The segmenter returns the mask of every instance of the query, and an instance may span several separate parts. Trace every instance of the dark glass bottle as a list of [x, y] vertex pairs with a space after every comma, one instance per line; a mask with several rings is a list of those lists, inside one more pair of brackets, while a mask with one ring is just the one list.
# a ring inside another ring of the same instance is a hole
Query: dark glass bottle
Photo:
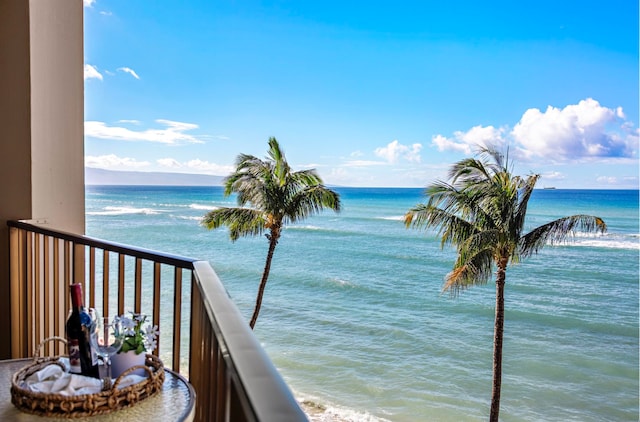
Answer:
[[91, 346], [91, 331], [93, 326], [93, 322], [90, 316], [84, 307], [83, 300], [82, 288], [81, 284], [71, 284], [70, 289], [72, 305], [72, 310], [66, 322], [66, 334], [70, 365], [70, 372], [73, 373], [91, 377], [99, 378], [99, 374], [97, 360]]

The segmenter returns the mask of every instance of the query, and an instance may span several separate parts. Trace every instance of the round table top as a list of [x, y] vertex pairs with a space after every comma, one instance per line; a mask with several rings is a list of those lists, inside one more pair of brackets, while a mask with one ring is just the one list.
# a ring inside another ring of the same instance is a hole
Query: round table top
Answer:
[[11, 386], [13, 374], [34, 361], [30, 359], [15, 359], [13, 360], [0, 360], [0, 389], [0, 421], [14, 421], [18, 422], [37, 421], [84, 421], [99, 422], [128, 420], [135, 421], [173, 421], [188, 422], [193, 420], [195, 413], [195, 393], [193, 387], [180, 375], [165, 368], [165, 380], [162, 388], [158, 394], [140, 401], [131, 407], [103, 415], [99, 415], [83, 418], [63, 418], [45, 417], [22, 412], [11, 403]]

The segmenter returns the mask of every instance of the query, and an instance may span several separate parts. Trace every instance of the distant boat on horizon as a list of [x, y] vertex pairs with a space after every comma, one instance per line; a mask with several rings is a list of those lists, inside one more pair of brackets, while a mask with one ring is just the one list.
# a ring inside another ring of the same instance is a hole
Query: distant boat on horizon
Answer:
[[544, 186], [543, 189], [548, 190], [552, 190], [557, 188], [554, 186]]

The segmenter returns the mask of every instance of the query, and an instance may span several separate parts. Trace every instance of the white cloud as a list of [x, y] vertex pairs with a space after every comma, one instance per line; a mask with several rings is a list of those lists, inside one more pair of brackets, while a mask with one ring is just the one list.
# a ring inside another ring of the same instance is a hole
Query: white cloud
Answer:
[[138, 169], [143, 167], [147, 167], [151, 164], [146, 161], [138, 161], [133, 158], [123, 157], [119, 157], [113, 154], [97, 156], [85, 156], [85, 164], [87, 167], [91, 167], [107, 169]]
[[95, 78], [101, 80], [103, 80], [103, 76], [99, 72], [95, 66], [88, 64], [84, 64], [84, 80]]
[[174, 121], [163, 119], [157, 119], [156, 122], [170, 127], [170, 129], [177, 131], [183, 131], [197, 129], [198, 125], [190, 123], [187, 123]]
[[92, 7], [92, 5], [97, 1], [95, 0], [83, 0], [83, 6], [86, 7]]
[[332, 183], [341, 183], [345, 181], [349, 181], [349, 174], [345, 168], [341, 167], [330, 168], [328, 175], [327, 173], [327, 180], [331, 180]]
[[185, 162], [181, 162], [173, 158], [164, 158], [156, 160], [156, 162], [162, 169], [160, 170], [173, 169], [181, 169], [191, 173], [197, 173], [219, 175], [231, 174], [235, 169], [235, 167], [231, 165], [223, 165], [197, 159], [190, 160]]
[[[363, 162], [368, 165], [360, 166], [348, 165], [353, 163], [342, 164], [334, 167], [327, 167], [322, 170], [321, 175], [325, 183], [330, 185], [351, 186], [400, 187], [423, 187], [427, 181], [438, 176], [440, 172], [435, 173], [431, 166], [410, 166], [412, 167], [390, 166], [385, 161], [376, 161], [374, 162]], [[379, 167], [372, 169], [368, 164], [372, 164]]]
[[386, 165], [386, 163], [381, 161], [363, 160], [351, 160], [345, 162], [345, 167], [366, 167], [377, 166]]
[[512, 154], [520, 159], [541, 159], [556, 162], [589, 158], [638, 158], [639, 132], [632, 122], [627, 121], [621, 106], [614, 109], [601, 106], [598, 101], [588, 98], [574, 105], [568, 105], [562, 109], [550, 106], [543, 112], [535, 108], [526, 111], [511, 131], [506, 127], [496, 128], [492, 126], [476, 126], [466, 131], [455, 131], [453, 137], [448, 137], [438, 134], [433, 136], [431, 145], [437, 147], [439, 151], [454, 151], [468, 155], [475, 151], [478, 146], [487, 146], [491, 145], [499, 147], [509, 144], [513, 146]]
[[118, 120], [118, 123], [126, 123], [130, 124], [139, 125], [141, 122], [139, 120], [131, 119], [121, 119], [123, 120]]
[[297, 164], [293, 166], [293, 167], [295, 171], [306, 170], [316, 170], [320, 168], [327, 166], [325, 164], [315, 163], [307, 163], [305, 164]]
[[120, 157], [114, 154], [97, 156], [85, 156], [85, 163], [86, 167], [99, 168], [111, 170], [139, 170], [143, 168], [147, 171], [169, 171], [178, 169], [187, 173], [200, 174], [225, 175], [233, 172], [235, 168], [233, 165], [223, 165], [197, 159], [191, 160], [184, 162], [169, 157], [155, 160], [155, 164], [147, 161], [139, 161], [134, 158], [124, 157]]
[[172, 145], [174, 144], [195, 143], [202, 143], [204, 142], [189, 134], [183, 133], [186, 131], [197, 129], [198, 125], [161, 119], [157, 119], [156, 122], [169, 127], [161, 129], [132, 130], [124, 127], [116, 126], [108, 126], [106, 123], [97, 121], [86, 121], [84, 126], [86, 136], [102, 139], [129, 141], [142, 141], [160, 143]]
[[638, 134], [632, 130], [632, 126], [624, 118], [624, 114], [621, 108], [611, 109], [600, 105], [598, 101], [588, 98], [575, 105], [569, 105], [562, 109], [550, 106], [543, 112], [535, 108], [527, 110], [513, 129], [511, 135], [525, 157], [545, 158], [557, 161], [590, 157], [631, 157], [637, 155], [638, 141]]
[[478, 125], [466, 132], [460, 131], [456, 131], [453, 138], [448, 138], [439, 134], [432, 137], [432, 145], [436, 146], [439, 151], [455, 151], [470, 155], [477, 146], [488, 146], [490, 145], [499, 146], [505, 143], [503, 136], [505, 129], [488, 126], [485, 127]]
[[471, 154], [471, 147], [470, 145], [458, 142], [457, 143], [455, 139], [447, 138], [444, 136], [439, 134], [432, 137], [432, 145], [436, 146], [439, 151], [454, 151], [461, 152], [465, 154]]
[[545, 180], [561, 180], [565, 179], [565, 177], [563, 173], [555, 171], [553, 171], [542, 174], [542, 179]]
[[375, 155], [384, 159], [389, 163], [394, 164], [398, 162], [401, 157], [407, 161], [419, 163], [421, 160], [420, 153], [422, 145], [418, 143], [408, 146], [401, 144], [396, 140], [395, 140], [383, 147], [376, 148], [374, 152]]
[[186, 162], [183, 165], [188, 168], [195, 171], [202, 172], [219, 175], [232, 173], [235, 169], [235, 167], [231, 165], [222, 165], [205, 161], [199, 159], [195, 159]]
[[121, 71], [127, 73], [131, 75], [135, 78], [139, 80], [140, 78], [138, 74], [132, 69], [128, 67], [121, 67], [116, 70]]
[[595, 180], [599, 183], [611, 185], [617, 185], [618, 181], [617, 177], [613, 176], [600, 176]]
[[160, 166], [170, 168], [181, 168], [182, 164], [176, 160], [172, 158], [166, 158], [162, 159], [155, 160]]

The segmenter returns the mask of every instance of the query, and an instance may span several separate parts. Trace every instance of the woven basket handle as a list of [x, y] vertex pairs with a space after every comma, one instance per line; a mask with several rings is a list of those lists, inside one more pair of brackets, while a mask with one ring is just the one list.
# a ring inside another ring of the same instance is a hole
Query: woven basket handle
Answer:
[[152, 378], [154, 374], [151, 368], [145, 365], [137, 365], [131, 367], [127, 369], [117, 378], [112, 387], [112, 390], [116, 390], [118, 387], [121, 381], [128, 375], [138, 369], [144, 369], [148, 372], [148, 376], [150, 380]]
[[45, 356], [44, 358], [40, 356], [40, 352], [48, 342], [57, 341], [61, 342], [66, 345], [68, 341], [64, 338], [59, 336], [53, 336], [45, 339], [41, 342], [39, 344], [36, 348], [33, 355], [34, 359], [34, 362], [38, 362], [38, 361], [43, 359], [47, 359]]

